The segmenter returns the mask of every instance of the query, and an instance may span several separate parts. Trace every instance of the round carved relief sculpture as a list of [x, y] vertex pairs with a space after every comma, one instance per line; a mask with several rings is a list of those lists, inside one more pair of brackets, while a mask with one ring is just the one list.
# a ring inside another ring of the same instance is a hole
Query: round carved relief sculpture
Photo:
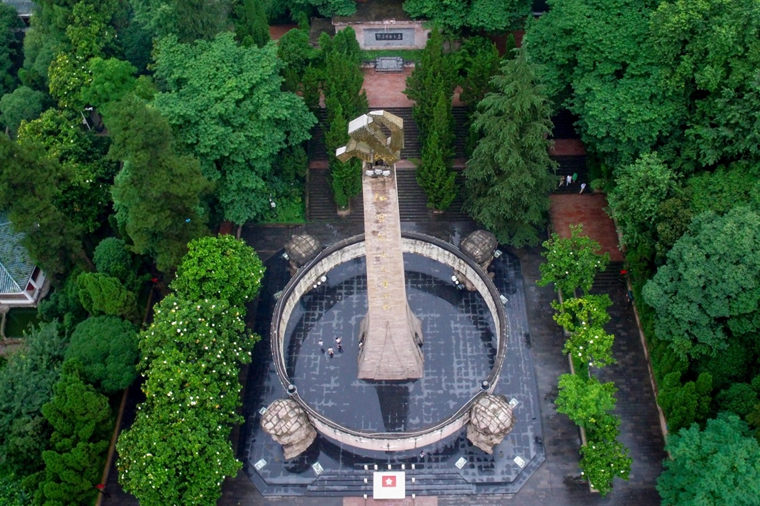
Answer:
[[305, 412], [298, 403], [291, 399], [278, 399], [271, 403], [262, 417], [260, 423], [264, 431], [272, 436], [273, 440], [283, 446], [285, 460], [292, 459], [306, 450], [312, 443], [316, 437], [316, 432]]
[[491, 455], [494, 446], [500, 443], [503, 439], [513, 428], [515, 423], [510, 405], [504, 396], [487, 394], [481, 397], [470, 410], [470, 419], [467, 431], [467, 438], [475, 445]]

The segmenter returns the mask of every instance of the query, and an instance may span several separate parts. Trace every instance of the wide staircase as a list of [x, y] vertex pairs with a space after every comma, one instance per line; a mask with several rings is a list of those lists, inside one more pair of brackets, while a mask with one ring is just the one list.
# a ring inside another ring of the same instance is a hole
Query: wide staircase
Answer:
[[[587, 183], [587, 188], [583, 191], [586, 193], [591, 193], [591, 189], [588, 185], [590, 183], [589, 178], [589, 172], [586, 163], [586, 155], [580, 155], [578, 156], [552, 156], [552, 158], [560, 164], [556, 171], [556, 183], [553, 193], [558, 194], [566, 194], [579, 193], [581, 183]], [[559, 186], [559, 178], [574, 174], [577, 174], [576, 181], [568, 187], [563, 181], [562, 186]]]
[[611, 293], [611, 292], [622, 289], [627, 290], [627, 282], [625, 277], [620, 273], [624, 268], [624, 262], [609, 262], [605, 270], [596, 274], [592, 288], [592, 293], [597, 294]]
[[[451, 221], [470, 221], [468, 215], [462, 211], [463, 197], [461, 191], [448, 210], [440, 214], [434, 214], [427, 206], [427, 199], [423, 189], [419, 186], [416, 180], [416, 171], [412, 169], [397, 169], [400, 220], [406, 222], [412, 222], [430, 220], [450, 222]], [[337, 209], [333, 199], [329, 178], [329, 169], [310, 169], [309, 174], [309, 197], [307, 215], [308, 221], [333, 221], [337, 219]], [[343, 219], [352, 222], [363, 222], [363, 199], [361, 193], [351, 199], [351, 213]], [[462, 174], [458, 171], [456, 181], [457, 187], [461, 189], [464, 183]]]

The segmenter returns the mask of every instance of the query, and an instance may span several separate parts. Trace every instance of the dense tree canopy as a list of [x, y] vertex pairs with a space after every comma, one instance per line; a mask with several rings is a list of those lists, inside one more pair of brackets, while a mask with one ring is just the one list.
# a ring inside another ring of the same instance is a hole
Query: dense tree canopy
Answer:
[[29, 121], [39, 117], [46, 105], [46, 94], [42, 92], [34, 90], [26, 86], [20, 86], [11, 93], [4, 95], [0, 99], [0, 125], [6, 126], [12, 133], [16, 133], [23, 120]]
[[650, 0], [579, 0], [557, 1], [549, 0], [550, 10], [536, 21], [529, 23], [524, 42], [532, 60], [542, 64], [542, 72], [549, 96], [557, 106], [565, 106], [581, 118], [577, 125], [587, 147], [603, 155], [610, 167], [633, 162], [636, 156], [652, 149], [659, 139], [669, 136], [682, 119], [683, 114], [674, 99], [672, 89], [660, 86], [661, 70], [647, 45], [649, 17], [656, 3]]
[[553, 171], [556, 164], [548, 155], [549, 142], [546, 138], [552, 129], [549, 102], [535, 76], [535, 66], [527, 62], [525, 52], [521, 51], [516, 58], [502, 63], [500, 73], [491, 80], [496, 91], [487, 95], [479, 105], [471, 127], [483, 136], [465, 168], [466, 187], [469, 193], [467, 207], [472, 217], [496, 235], [498, 241], [518, 247], [538, 242], [538, 229], [545, 223], [549, 205], [548, 195], [555, 185]]
[[211, 40], [216, 35], [227, 28], [230, 0], [130, 0], [135, 12], [135, 19], [144, 26], [158, 38], [171, 35], [175, 35], [179, 42], [189, 43], [198, 39]]
[[667, 262], [644, 288], [644, 299], [657, 311], [656, 328], [658, 337], [669, 342], [676, 352], [683, 356], [714, 355], [727, 347], [732, 338], [755, 334], [760, 326], [759, 308], [760, 294], [760, 215], [745, 207], [737, 207], [722, 217], [708, 212], [695, 218], [689, 230], [674, 246], [667, 256]]
[[112, 423], [108, 398], [101, 394], [81, 379], [81, 364], [75, 361], [63, 364], [60, 380], [55, 384], [53, 399], [42, 407], [42, 413], [53, 429], [50, 441], [51, 449], [41, 454], [46, 466], [35, 498], [39, 504], [52, 505], [57, 504], [86, 505], [92, 503], [97, 493], [94, 487], [99, 483], [102, 474], [101, 466], [108, 448]]
[[297, 145], [309, 138], [309, 131], [316, 121], [300, 97], [290, 92], [281, 91], [280, 63], [276, 56], [276, 47], [273, 43], [261, 48], [239, 46], [231, 33], [223, 33], [211, 41], [199, 41], [192, 45], [179, 43], [172, 35], [157, 42], [156, 77], [163, 91], [155, 96], [154, 105], [168, 120], [184, 150], [194, 155], [200, 162], [203, 173], [210, 181], [218, 183], [215, 190], [225, 218], [239, 224], [263, 217], [270, 207], [269, 199], [277, 197], [277, 175], [272, 171], [277, 155], [288, 146]]
[[130, 94], [109, 110], [109, 116], [105, 119], [114, 142], [109, 154], [113, 159], [125, 161], [124, 166], [116, 178], [112, 191], [117, 220], [132, 241], [133, 251], [139, 254], [149, 254], [155, 258], [159, 269], [168, 271], [177, 264], [186, 251], [186, 245], [189, 241], [206, 233], [206, 216], [201, 206], [201, 197], [211, 187], [202, 174], [198, 161], [189, 156], [179, 156], [175, 153], [172, 133], [168, 123], [157, 110]]
[[189, 250], [177, 270], [177, 278], [172, 282], [171, 286], [178, 296], [186, 300], [200, 300], [210, 298], [218, 298], [226, 300], [235, 306], [242, 306], [253, 299], [258, 293], [264, 273], [264, 266], [255, 251], [241, 240], [228, 235], [221, 235], [217, 237], [205, 237], [190, 242], [188, 246]]
[[752, 506], [760, 495], [760, 445], [751, 435], [747, 424], [734, 414], [719, 414], [717, 419], [709, 420], [703, 432], [696, 424], [670, 436], [666, 448], [673, 457], [664, 461], [665, 470], [658, 479], [657, 488], [662, 498], [662, 506], [716, 506], [721, 505]]
[[61, 171], [56, 161], [48, 159], [44, 150], [37, 145], [27, 142], [21, 144], [10, 141], [6, 136], [0, 134], [0, 209], [7, 212], [14, 230], [25, 234], [23, 244], [36, 264], [45, 270], [48, 275], [55, 278], [65, 272], [70, 267], [72, 260], [81, 260], [85, 258], [81, 238], [81, 228], [55, 204], [61, 197]]
[[614, 395], [617, 390], [612, 382], [601, 383], [593, 376], [587, 379], [575, 374], [564, 374], [559, 377], [559, 394], [556, 400], [557, 411], [566, 415], [575, 423], [580, 426], [587, 427], [591, 426], [597, 418], [614, 409], [616, 402]]
[[76, 359], [82, 364], [81, 376], [89, 383], [94, 385], [108, 395], [127, 388], [137, 376], [136, 365], [138, 359], [137, 338], [137, 330], [133, 324], [114, 316], [99, 316], [89, 318], [77, 325], [71, 336], [65, 355], [67, 360]]
[[58, 333], [57, 322], [52, 322], [33, 329], [26, 335], [23, 350], [8, 357], [7, 362], [0, 370], [0, 455], [3, 463], [14, 469], [23, 477], [38, 470], [42, 464], [41, 451], [47, 448], [51, 430], [42, 415], [42, 406], [52, 397], [53, 387], [58, 379], [66, 342]]
[[469, 29], [475, 31], [502, 32], [517, 26], [518, 22], [528, 16], [530, 12], [531, 2], [526, 0], [455, 0], [443, 2], [436, 0], [405, 0], [404, 5], [405, 10], [411, 17], [421, 17], [431, 20], [450, 31], [458, 31], [464, 29]]

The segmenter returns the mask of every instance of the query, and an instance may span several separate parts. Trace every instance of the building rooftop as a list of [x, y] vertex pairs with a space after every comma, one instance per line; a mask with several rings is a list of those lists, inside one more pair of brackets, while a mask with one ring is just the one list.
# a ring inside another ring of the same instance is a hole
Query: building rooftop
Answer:
[[0, 214], [0, 293], [18, 293], [24, 291], [34, 271], [35, 267], [26, 250], [20, 243], [24, 235], [13, 231], [11, 223], [5, 215]]
[[28, 17], [32, 15], [35, 5], [31, 0], [2, 0], [2, 2], [16, 9], [20, 17]]

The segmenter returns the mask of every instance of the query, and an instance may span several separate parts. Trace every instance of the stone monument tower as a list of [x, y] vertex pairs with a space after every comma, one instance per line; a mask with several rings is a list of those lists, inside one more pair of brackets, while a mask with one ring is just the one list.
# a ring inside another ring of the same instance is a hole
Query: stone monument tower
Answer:
[[[406, 296], [395, 163], [399, 158], [403, 143], [403, 119], [384, 111], [372, 111], [349, 122], [350, 143], [336, 151], [336, 156], [344, 162], [355, 156], [363, 161], [362, 186], [363, 190], [367, 276], [368, 312], [361, 324], [359, 340], [361, 344], [358, 360], [358, 378], [366, 380], [403, 380], [422, 378], [424, 358], [420, 347], [423, 341], [420, 322], [411, 311]], [[390, 131], [390, 138], [385, 132]]]

